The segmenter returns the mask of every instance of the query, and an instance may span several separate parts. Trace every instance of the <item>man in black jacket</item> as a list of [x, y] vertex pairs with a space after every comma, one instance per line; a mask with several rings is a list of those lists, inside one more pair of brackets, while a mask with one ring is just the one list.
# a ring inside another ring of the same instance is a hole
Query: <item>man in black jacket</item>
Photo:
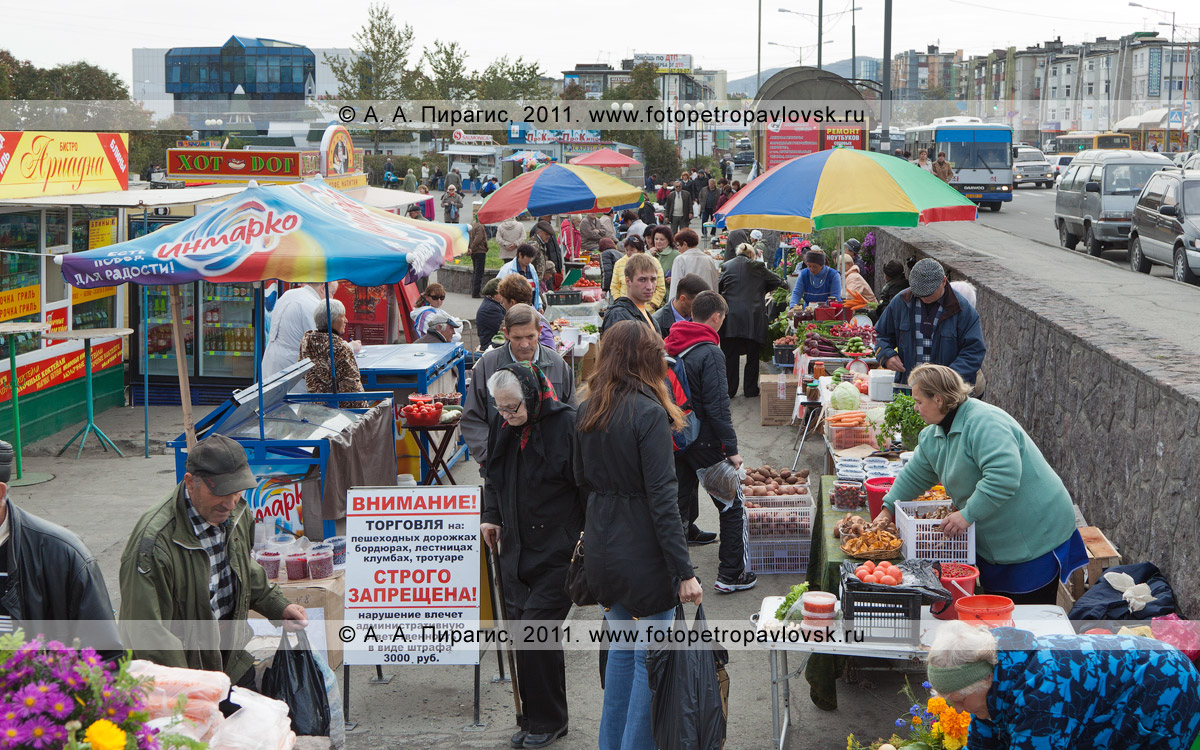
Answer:
[[[730, 410], [730, 401], [723, 373], [724, 357], [720, 348], [719, 330], [729, 309], [725, 301], [717, 292], [708, 291], [697, 294], [692, 304], [692, 321], [675, 322], [666, 341], [666, 350], [669, 356], [682, 359], [687, 378], [692, 410], [701, 422], [696, 440], [684, 450], [675, 453], [680, 514], [690, 543], [704, 544], [712, 541], [711, 535], [697, 528], [699, 480], [695, 472], [727, 460], [737, 469], [742, 464]], [[719, 592], [726, 593], [754, 588], [757, 575], [747, 570], [745, 509], [737, 496], [727, 503], [713, 496], [720, 515], [720, 540], [718, 577], [713, 587]]]
[[601, 327], [601, 337], [615, 323], [625, 320], [635, 320], [653, 326], [651, 319], [645, 308], [656, 292], [657, 268], [651, 257], [643, 253], [635, 253], [628, 258], [624, 267], [626, 286], [626, 296], [618, 298], [605, 310]]
[[652, 315], [652, 321], [662, 337], [666, 340], [673, 323], [692, 320], [692, 304], [695, 297], [702, 292], [711, 290], [706, 281], [697, 274], [687, 274], [679, 280], [676, 298], [661, 308]]
[[106, 585], [95, 557], [75, 534], [21, 509], [6, 496], [15, 452], [9, 443], [0, 440], [0, 634], [22, 627], [30, 638], [40, 633], [53, 640], [69, 643], [77, 637], [84, 646], [95, 648], [106, 659], [115, 659], [123, 654]]
[[670, 224], [672, 235], [676, 234], [679, 230], [688, 226], [693, 215], [693, 194], [685, 189], [682, 181], [676, 181], [672, 192], [668, 195], [664, 204], [666, 219]]
[[479, 338], [479, 350], [485, 351], [493, 347], [492, 341], [500, 331], [506, 310], [503, 297], [499, 293], [500, 279], [492, 278], [482, 288], [483, 299], [476, 313], [475, 322], [475, 328]]

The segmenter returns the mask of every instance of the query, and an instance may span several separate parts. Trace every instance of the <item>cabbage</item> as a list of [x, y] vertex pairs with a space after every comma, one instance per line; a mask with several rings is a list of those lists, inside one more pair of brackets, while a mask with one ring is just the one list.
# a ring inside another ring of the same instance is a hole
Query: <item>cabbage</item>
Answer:
[[853, 410], [858, 408], [861, 402], [861, 394], [853, 384], [846, 382], [842, 382], [833, 389], [831, 397], [831, 405], [834, 409], [841, 410]]

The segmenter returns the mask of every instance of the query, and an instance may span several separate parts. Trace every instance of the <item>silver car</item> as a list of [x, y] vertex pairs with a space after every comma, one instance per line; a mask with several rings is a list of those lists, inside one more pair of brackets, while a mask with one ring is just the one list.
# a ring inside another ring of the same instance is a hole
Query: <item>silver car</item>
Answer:
[[1013, 172], [1014, 188], [1023, 184], [1033, 184], [1046, 188], [1053, 187], [1055, 179], [1054, 169], [1044, 154], [1038, 149], [1025, 146], [1015, 146], [1013, 150]]
[[1082, 239], [1089, 254], [1098, 257], [1106, 248], [1124, 248], [1128, 246], [1131, 220], [1136, 200], [1143, 187], [1155, 172], [1172, 166], [1170, 160], [1161, 154], [1121, 150], [1086, 150], [1077, 154], [1060, 181], [1056, 195], [1055, 224], [1061, 245], [1072, 250]]

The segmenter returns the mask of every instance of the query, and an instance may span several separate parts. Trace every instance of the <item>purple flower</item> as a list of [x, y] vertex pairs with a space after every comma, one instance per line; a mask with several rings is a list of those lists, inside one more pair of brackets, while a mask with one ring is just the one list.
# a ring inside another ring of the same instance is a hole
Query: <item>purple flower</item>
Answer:
[[77, 705], [74, 700], [59, 690], [53, 690], [46, 698], [44, 710], [47, 714], [60, 721], [64, 720], [73, 713]]
[[46, 693], [39, 688], [40, 683], [27, 686], [18, 691], [13, 698], [17, 714], [22, 717], [27, 717], [37, 715], [43, 711], [45, 704]]
[[84, 681], [76, 672], [74, 668], [69, 666], [61, 666], [54, 669], [51, 673], [51, 677], [69, 691], [76, 691], [83, 687]]
[[84, 648], [79, 653], [79, 657], [82, 662], [91, 667], [99, 666], [102, 662], [97, 652], [91, 648]]
[[910, 707], [909, 712], [912, 716], [916, 716], [920, 710], [920, 707], [916, 704], [914, 704]]
[[903, 727], [906, 725], [906, 721], [902, 718], [898, 718], [895, 722], [896, 727]]
[[923, 682], [922, 683], [922, 688], [928, 690], [932, 689], [932, 685], [929, 681], [925, 681]]
[[57, 747], [64, 733], [61, 728], [57, 727], [49, 720], [44, 717], [36, 717], [26, 722], [25, 726], [26, 738], [27, 743], [34, 748]]
[[26, 735], [25, 729], [23, 725], [14, 719], [0, 719], [0, 748], [14, 748], [21, 744], [25, 741]]

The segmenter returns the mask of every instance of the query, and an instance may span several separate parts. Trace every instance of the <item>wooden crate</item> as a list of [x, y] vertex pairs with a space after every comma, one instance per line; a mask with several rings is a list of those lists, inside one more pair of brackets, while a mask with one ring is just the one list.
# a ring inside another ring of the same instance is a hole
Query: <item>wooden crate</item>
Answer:
[[1079, 527], [1079, 531], [1087, 549], [1088, 559], [1087, 566], [1073, 572], [1066, 585], [1059, 583], [1058, 605], [1068, 612], [1077, 600], [1093, 585], [1098, 582], [1108, 569], [1120, 563], [1121, 555], [1098, 527]]

